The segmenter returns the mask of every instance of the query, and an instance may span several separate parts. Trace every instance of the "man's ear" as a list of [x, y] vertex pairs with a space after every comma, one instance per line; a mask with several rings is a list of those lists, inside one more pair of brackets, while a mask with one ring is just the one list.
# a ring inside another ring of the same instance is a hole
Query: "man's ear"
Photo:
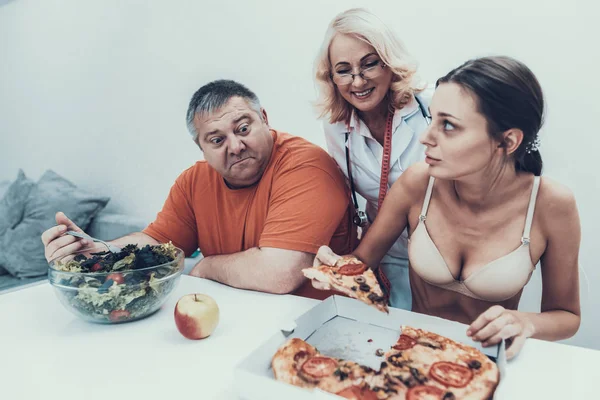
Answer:
[[522, 143], [524, 135], [521, 129], [513, 128], [508, 130], [503, 133], [503, 142], [498, 146], [505, 149], [507, 155], [509, 155], [516, 151]]
[[267, 113], [265, 109], [261, 107], [261, 117], [266, 124], [269, 125]]
[[198, 133], [196, 132], [197, 133], [193, 136], [192, 140], [193, 140], [196, 145], [197, 143], [197, 145], [201, 151], [203, 151], [202, 147], [201, 147]]

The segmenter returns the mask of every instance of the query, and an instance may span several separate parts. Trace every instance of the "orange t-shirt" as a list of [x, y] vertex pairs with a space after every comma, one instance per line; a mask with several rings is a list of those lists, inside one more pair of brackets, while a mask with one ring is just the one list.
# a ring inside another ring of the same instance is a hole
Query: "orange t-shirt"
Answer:
[[[154, 221], [143, 232], [161, 242], [171, 241], [189, 256], [199, 247], [204, 256], [230, 254], [256, 247], [270, 247], [315, 253], [321, 245], [328, 244], [338, 254], [349, 254], [356, 244], [356, 230], [352, 224], [348, 190], [343, 176], [334, 160], [321, 148], [301, 138], [284, 133], [272, 131], [274, 142], [271, 158], [259, 182], [251, 187], [239, 189], [228, 189], [221, 175], [205, 161], [200, 161], [182, 173], [173, 185], [162, 210]], [[314, 290], [308, 281], [294, 293], [316, 298], [324, 298], [331, 293]]]

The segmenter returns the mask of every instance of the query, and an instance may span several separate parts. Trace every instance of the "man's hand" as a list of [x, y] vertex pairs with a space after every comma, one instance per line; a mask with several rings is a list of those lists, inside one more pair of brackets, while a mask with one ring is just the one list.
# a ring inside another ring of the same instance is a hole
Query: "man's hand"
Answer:
[[84, 233], [82, 229], [80, 228], [63, 213], [58, 211], [55, 216], [57, 225], [47, 230], [41, 235], [41, 239], [45, 247], [45, 256], [48, 261], [67, 255], [85, 248], [91, 244], [90, 240], [78, 238], [70, 235], [64, 235], [65, 232], [69, 230]]

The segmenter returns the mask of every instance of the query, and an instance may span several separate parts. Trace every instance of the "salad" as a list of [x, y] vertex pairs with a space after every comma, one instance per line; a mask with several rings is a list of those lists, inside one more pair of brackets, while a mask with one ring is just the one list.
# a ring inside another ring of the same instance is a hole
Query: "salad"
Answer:
[[162, 304], [173, 288], [182, 270], [182, 253], [176, 247], [170, 243], [157, 245], [147, 245], [141, 248], [134, 244], [127, 245], [118, 253], [105, 252], [89, 253], [90, 255], [79, 254], [67, 261], [56, 261], [49, 272], [51, 282], [58, 291], [63, 304], [85, 318], [98, 322], [110, 323], [127, 321], [141, 318], [157, 310]]

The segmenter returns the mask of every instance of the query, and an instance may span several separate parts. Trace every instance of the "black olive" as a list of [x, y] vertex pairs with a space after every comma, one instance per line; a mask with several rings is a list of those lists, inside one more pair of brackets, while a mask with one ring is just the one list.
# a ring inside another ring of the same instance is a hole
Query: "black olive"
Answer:
[[468, 366], [472, 369], [479, 369], [481, 367], [481, 363], [479, 361], [475, 360], [471, 360], [468, 364]]
[[382, 302], [386, 299], [382, 296], [379, 296], [375, 293], [371, 293], [368, 295], [368, 299], [376, 303]]
[[387, 367], [387, 364], [384, 360], [382, 363], [381, 361], [380, 369], [383, 369]]
[[420, 371], [415, 368], [411, 367], [409, 367], [411, 373], [414, 378], [420, 383], [424, 383], [428, 381], [427, 377], [426, 377], [420, 373]]
[[351, 290], [356, 291], [357, 291], [357, 287], [356, 286], [352, 286], [351, 289]]
[[403, 382], [406, 387], [411, 388], [418, 385], [420, 383], [416, 381], [414, 377], [410, 376], [406, 378], [400, 377], [402, 376], [397, 376], [397, 378]]
[[362, 284], [360, 284], [359, 289], [364, 292], [366, 292], [370, 291], [370, 286], [368, 284], [364, 283]]
[[401, 361], [401, 354], [397, 355], [393, 355], [389, 357], [387, 359], [389, 363], [396, 367], [400, 368], [404, 367], [404, 363], [405, 362]]
[[444, 395], [442, 400], [454, 400], [456, 399], [455, 395], [451, 392], [446, 392]]
[[345, 380], [348, 376], [348, 373], [345, 372], [338, 368], [334, 373], [334, 375], [339, 377], [341, 381]]

